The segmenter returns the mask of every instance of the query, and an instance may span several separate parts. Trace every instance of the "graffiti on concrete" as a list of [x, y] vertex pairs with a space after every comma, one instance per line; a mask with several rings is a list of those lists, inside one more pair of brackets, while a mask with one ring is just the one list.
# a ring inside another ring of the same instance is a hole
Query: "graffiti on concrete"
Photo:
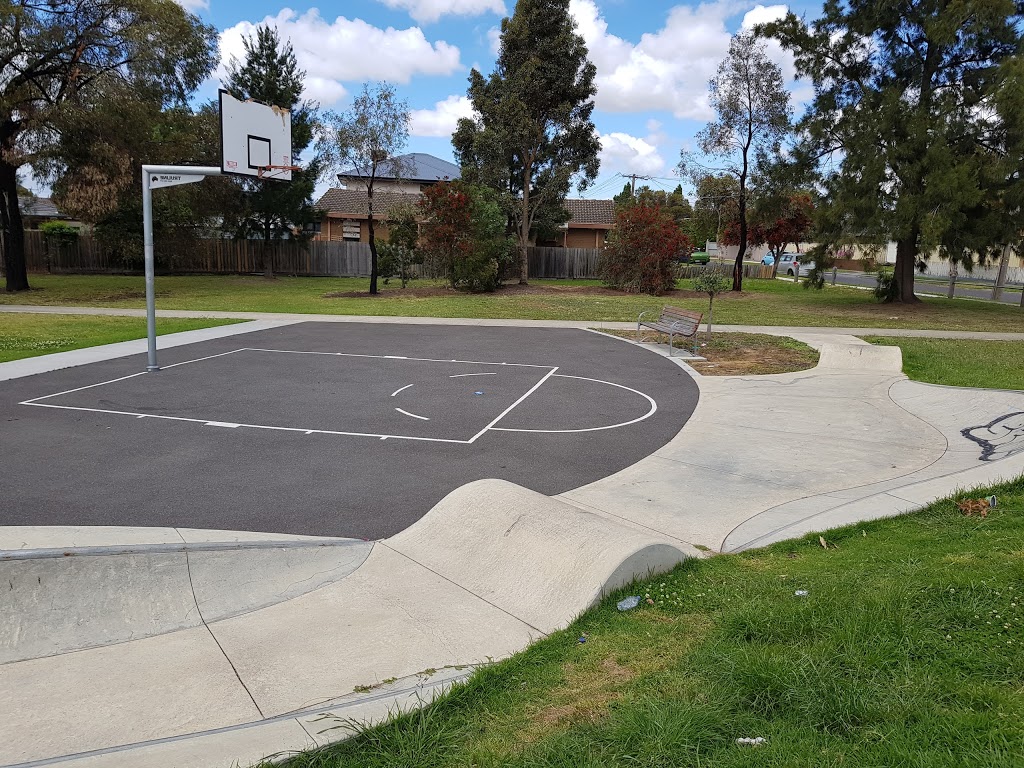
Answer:
[[1024, 412], [1015, 412], [998, 417], [986, 425], [966, 428], [961, 431], [964, 437], [979, 444], [982, 449], [980, 460], [985, 461], [996, 461], [1024, 452]]

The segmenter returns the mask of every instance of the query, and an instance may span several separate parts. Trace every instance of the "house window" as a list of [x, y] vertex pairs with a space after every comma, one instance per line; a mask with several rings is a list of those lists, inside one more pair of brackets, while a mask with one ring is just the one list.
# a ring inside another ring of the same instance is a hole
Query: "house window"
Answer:
[[322, 221], [314, 221], [312, 222], [306, 222], [303, 227], [303, 231], [306, 233], [322, 233]]
[[343, 220], [342, 236], [345, 241], [359, 241], [361, 232], [361, 222], [357, 220]]

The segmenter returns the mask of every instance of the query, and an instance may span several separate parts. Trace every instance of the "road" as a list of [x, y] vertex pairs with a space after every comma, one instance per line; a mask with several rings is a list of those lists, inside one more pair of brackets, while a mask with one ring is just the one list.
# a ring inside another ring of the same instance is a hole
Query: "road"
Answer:
[[[991, 284], [974, 281], [969, 279], [958, 280], [955, 293], [956, 298], [968, 298], [986, 300], [991, 300], [992, 292]], [[840, 271], [836, 279], [837, 284], [866, 288], [874, 288], [877, 283], [876, 277], [870, 273], [847, 271]], [[949, 283], [943, 280], [918, 277], [915, 282], [916, 293], [946, 297]], [[999, 303], [1017, 305], [1021, 304], [1021, 288], [1012, 285], [1005, 288]], [[724, 266], [727, 262], [718, 262]], [[830, 275], [827, 280], [831, 282]], [[758, 262], [747, 262], [753, 264]]]

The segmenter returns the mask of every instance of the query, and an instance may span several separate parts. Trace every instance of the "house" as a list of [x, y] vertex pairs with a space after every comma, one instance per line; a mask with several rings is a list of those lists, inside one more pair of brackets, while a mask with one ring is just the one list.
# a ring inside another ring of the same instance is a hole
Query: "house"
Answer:
[[[345, 189], [331, 188], [316, 202], [316, 208], [324, 213], [313, 240], [342, 242], [369, 243], [368, 206], [368, 197], [365, 189]], [[374, 205], [375, 237], [379, 240], [387, 239], [388, 229], [383, 223], [392, 207], [398, 204], [415, 205], [420, 198], [419, 191], [414, 194], [378, 191], [375, 183]]]
[[544, 245], [554, 245], [572, 248], [602, 248], [606, 242], [608, 233], [613, 228], [615, 220], [614, 200], [565, 199], [564, 205], [571, 217], [561, 230], [561, 237], [554, 242], [545, 242]]
[[80, 222], [69, 219], [62, 214], [50, 198], [30, 196], [21, 196], [19, 200], [19, 206], [23, 222], [24, 229], [29, 230], [39, 229], [40, 224], [53, 221], [58, 221], [80, 229], [84, 225]]
[[[323, 212], [323, 219], [314, 226], [314, 240], [361, 243], [369, 243], [367, 192], [357, 184], [345, 189], [331, 188], [316, 202], [316, 208]], [[603, 247], [609, 231], [614, 226], [614, 200], [567, 199], [564, 205], [572, 216], [552, 240], [541, 241], [539, 245], [591, 249]], [[387, 239], [387, 227], [383, 222], [392, 207], [399, 204], [416, 204], [420, 198], [420, 189], [413, 192], [395, 192], [401, 185], [382, 188], [377, 180], [374, 186], [374, 207], [375, 235], [378, 240]], [[432, 182], [421, 182], [424, 186], [442, 180], [438, 178]]]
[[[398, 176], [392, 175], [377, 175], [374, 180], [374, 193], [383, 192], [405, 194], [419, 194], [425, 188], [441, 181], [460, 179], [461, 173], [459, 166], [426, 153], [411, 153], [395, 157], [401, 168], [401, 172]], [[353, 168], [338, 174], [338, 182], [344, 190], [365, 190], [365, 181], [369, 174], [369, 169]]]

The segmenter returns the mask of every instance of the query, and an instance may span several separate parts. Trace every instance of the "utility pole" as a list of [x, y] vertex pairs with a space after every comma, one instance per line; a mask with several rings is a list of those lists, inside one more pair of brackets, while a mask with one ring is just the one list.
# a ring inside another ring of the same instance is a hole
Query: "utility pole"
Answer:
[[635, 187], [637, 179], [644, 180], [649, 180], [650, 177], [633, 173], [634, 174], [624, 174], [623, 177], [631, 179], [631, 195], [635, 200], [636, 196], [636, 191]]

